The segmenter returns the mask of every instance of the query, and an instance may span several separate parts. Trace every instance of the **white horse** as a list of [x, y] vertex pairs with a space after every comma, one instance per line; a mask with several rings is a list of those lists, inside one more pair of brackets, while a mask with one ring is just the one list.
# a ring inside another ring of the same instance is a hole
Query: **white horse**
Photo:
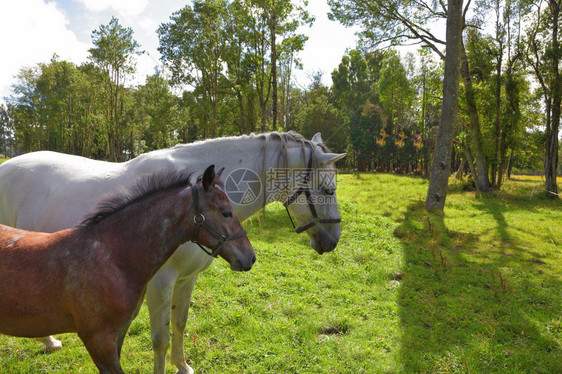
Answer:
[[[142, 174], [161, 168], [183, 169], [187, 165], [202, 172], [209, 164], [224, 166], [223, 178], [234, 209], [240, 220], [244, 220], [273, 200], [285, 203], [300, 225], [296, 232], [305, 231], [310, 238], [310, 244], [320, 254], [331, 251], [336, 247], [340, 234], [339, 215], [335, 193], [335, 162], [346, 155], [330, 153], [323, 144], [320, 134], [316, 134], [310, 141], [297, 134], [272, 132], [267, 134], [219, 138], [147, 153], [125, 163], [111, 163], [52, 152], [35, 152], [16, 157], [0, 165], [0, 223], [23, 229], [44, 232], [53, 232], [75, 226], [83, 216], [91, 211], [102, 196], [122, 185], [126, 185]], [[177, 373], [193, 373], [193, 369], [185, 362], [183, 338], [191, 296], [197, 276], [211, 264], [213, 258], [191, 242], [180, 247], [149, 282], [146, 294], [151, 326], [151, 333], [154, 355], [154, 374], [165, 374], [166, 353], [170, 344], [170, 321], [172, 328], [172, 342], [171, 361], [178, 369]], [[48, 349], [60, 348], [62, 343], [51, 336], [42, 339]]]

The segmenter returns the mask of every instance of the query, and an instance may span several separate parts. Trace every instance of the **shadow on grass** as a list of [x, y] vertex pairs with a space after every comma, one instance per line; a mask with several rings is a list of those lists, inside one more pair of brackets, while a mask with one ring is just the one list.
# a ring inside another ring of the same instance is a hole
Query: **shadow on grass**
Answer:
[[404, 250], [404, 270], [399, 298], [400, 317], [403, 331], [401, 355], [406, 372], [526, 372], [549, 373], [560, 372], [562, 359], [561, 294], [562, 284], [559, 277], [547, 271], [545, 262], [524, 260], [526, 249], [520, 246], [516, 238], [512, 237], [505, 216], [507, 211], [524, 207], [482, 200], [474, 205], [475, 209], [492, 216], [496, 223], [496, 233], [487, 233], [495, 239], [483, 244], [480, 235], [448, 230], [442, 215], [424, 211], [423, 202], [411, 203], [394, 235], [402, 242]]

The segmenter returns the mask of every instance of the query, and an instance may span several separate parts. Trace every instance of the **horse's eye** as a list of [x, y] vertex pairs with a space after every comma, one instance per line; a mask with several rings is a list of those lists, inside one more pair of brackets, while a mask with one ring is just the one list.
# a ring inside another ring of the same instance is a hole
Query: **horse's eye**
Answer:
[[327, 188], [325, 190], [326, 194], [330, 195], [334, 195], [335, 191], [335, 189]]
[[232, 216], [232, 212], [228, 211], [224, 211], [226, 212], [222, 212], [223, 217], [228, 218], [232, 218], [233, 214]]

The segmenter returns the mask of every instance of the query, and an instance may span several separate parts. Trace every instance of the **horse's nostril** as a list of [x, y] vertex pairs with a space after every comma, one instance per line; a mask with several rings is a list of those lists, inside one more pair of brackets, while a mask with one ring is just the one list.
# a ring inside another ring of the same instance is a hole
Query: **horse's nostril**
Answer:
[[256, 261], [256, 255], [254, 254], [252, 258], [252, 266]]

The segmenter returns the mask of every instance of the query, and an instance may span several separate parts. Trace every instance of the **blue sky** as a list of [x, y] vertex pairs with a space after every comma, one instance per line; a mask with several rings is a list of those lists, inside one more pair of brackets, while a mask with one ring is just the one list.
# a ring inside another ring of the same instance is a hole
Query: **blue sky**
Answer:
[[[153, 73], [160, 57], [157, 51], [158, 43], [156, 28], [162, 23], [168, 21], [171, 14], [188, 4], [190, 0], [3, 0], [0, 3], [0, 34], [2, 57], [0, 61], [0, 102], [10, 94], [9, 88], [16, 81], [15, 76], [22, 67], [49, 61], [55, 52], [63, 59], [79, 64], [86, 61], [91, 43], [91, 33], [102, 24], [107, 24], [113, 16], [119, 18], [120, 24], [133, 29], [135, 39], [148, 54], [139, 57], [137, 63], [138, 75], [130, 78], [128, 84], [143, 83], [146, 75]], [[309, 75], [319, 70], [324, 73], [324, 83], [331, 84], [330, 74], [337, 66], [346, 50], [355, 47], [357, 41], [353, 31], [327, 19], [326, 13], [330, 10], [325, 0], [310, 0], [308, 10], [317, 19], [313, 26], [301, 30], [310, 37], [300, 57], [304, 66], [303, 71], [294, 73], [297, 83], [302, 86], [306, 86], [310, 83]]]

